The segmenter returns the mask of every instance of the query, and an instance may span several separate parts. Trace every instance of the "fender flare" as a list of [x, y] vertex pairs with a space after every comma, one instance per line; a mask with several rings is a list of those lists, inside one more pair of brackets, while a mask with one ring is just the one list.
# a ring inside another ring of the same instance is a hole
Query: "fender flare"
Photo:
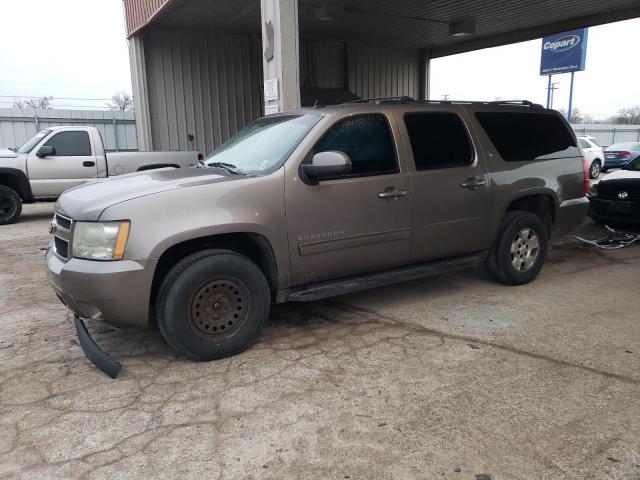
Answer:
[[[0, 183], [16, 190], [24, 202], [33, 202], [33, 197], [29, 181], [25, 173], [21, 170], [13, 168], [4, 167], [0, 167]], [[7, 182], [2, 178], [10, 177], [11, 182]]]

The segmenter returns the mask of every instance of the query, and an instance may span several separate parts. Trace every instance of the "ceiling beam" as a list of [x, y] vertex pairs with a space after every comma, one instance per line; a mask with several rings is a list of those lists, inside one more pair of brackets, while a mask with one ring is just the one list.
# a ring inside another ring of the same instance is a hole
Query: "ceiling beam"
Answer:
[[432, 59], [487, 48], [494, 47], [536, 39], [555, 33], [574, 29], [593, 26], [640, 17], [640, 7], [633, 7], [627, 9], [605, 12], [593, 15], [579, 17], [552, 23], [481, 37], [452, 44], [439, 46], [435, 45], [429, 46]]

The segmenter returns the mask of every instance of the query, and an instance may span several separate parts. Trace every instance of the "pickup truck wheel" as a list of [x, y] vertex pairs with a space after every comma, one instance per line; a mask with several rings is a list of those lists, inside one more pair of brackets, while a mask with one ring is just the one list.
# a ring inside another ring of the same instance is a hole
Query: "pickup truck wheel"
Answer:
[[157, 308], [157, 322], [164, 339], [180, 354], [194, 361], [207, 361], [226, 357], [242, 352], [251, 345], [267, 322], [271, 301], [269, 285], [262, 271], [249, 259], [237, 253], [226, 250], [207, 250], [187, 257], [174, 266], [163, 282], [158, 295]]
[[541, 270], [546, 257], [548, 246], [548, 230], [544, 223], [537, 215], [522, 211], [513, 211], [506, 214], [499, 234], [486, 262], [487, 271], [496, 281], [508, 285], [520, 285], [528, 283], [535, 279]]
[[21, 214], [22, 206], [22, 200], [16, 191], [9, 187], [0, 184], [0, 225], [14, 223]]

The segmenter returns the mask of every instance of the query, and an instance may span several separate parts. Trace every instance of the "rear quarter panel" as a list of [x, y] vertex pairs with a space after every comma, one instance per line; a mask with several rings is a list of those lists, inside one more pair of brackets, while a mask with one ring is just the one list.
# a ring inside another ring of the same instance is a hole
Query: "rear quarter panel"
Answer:
[[[530, 195], [541, 194], [547, 195], [552, 198], [556, 208], [564, 201], [581, 197], [584, 178], [582, 159], [580, 156], [548, 160], [522, 161], [505, 161], [501, 156], [476, 118], [475, 113], [479, 111], [487, 111], [479, 108], [469, 108], [467, 112], [470, 128], [474, 129], [475, 134], [480, 141], [478, 147], [485, 159], [488, 171], [489, 185], [492, 191], [493, 205], [489, 218], [491, 230], [497, 232], [507, 209], [511, 203], [519, 198]], [[575, 135], [568, 125], [564, 123], [575, 140]]]

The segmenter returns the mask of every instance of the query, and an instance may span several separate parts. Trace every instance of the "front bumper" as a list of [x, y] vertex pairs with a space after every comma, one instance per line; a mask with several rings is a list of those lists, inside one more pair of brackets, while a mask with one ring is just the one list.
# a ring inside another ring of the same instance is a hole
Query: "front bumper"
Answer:
[[128, 260], [109, 262], [92, 261], [72, 258], [66, 261], [59, 258], [50, 247], [45, 258], [48, 279], [55, 292], [62, 302], [79, 317], [100, 320], [113, 325], [120, 326], [146, 327], [148, 323], [150, 294], [156, 260], [138, 261]]
[[570, 232], [583, 223], [586, 218], [589, 207], [589, 202], [586, 196], [574, 199], [566, 200], [560, 203], [556, 213], [554, 235], [562, 235]]
[[75, 326], [79, 342], [83, 351], [89, 360], [98, 368], [112, 378], [116, 378], [121, 370], [121, 365], [104, 352], [100, 348], [91, 337], [83, 321], [76, 315], [74, 319]]
[[614, 222], [640, 224], [640, 202], [636, 201], [622, 201], [592, 197], [590, 200], [589, 216], [596, 220], [603, 222]]

